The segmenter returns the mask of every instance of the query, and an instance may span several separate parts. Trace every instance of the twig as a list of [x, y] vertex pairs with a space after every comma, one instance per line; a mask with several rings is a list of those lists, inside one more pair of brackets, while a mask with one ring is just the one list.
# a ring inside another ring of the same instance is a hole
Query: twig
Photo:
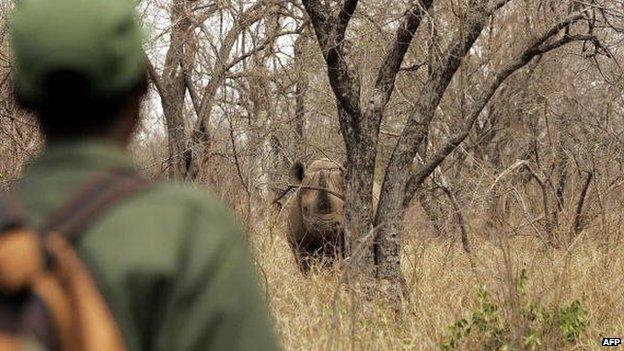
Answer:
[[344, 201], [345, 201], [345, 196], [330, 189], [306, 185], [303, 185], [289, 184], [286, 189], [282, 191], [278, 197], [273, 200], [272, 204], [277, 204], [279, 200], [280, 200], [293, 189], [304, 189], [320, 191], [325, 191], [329, 193], [334, 196], [335, 196]]

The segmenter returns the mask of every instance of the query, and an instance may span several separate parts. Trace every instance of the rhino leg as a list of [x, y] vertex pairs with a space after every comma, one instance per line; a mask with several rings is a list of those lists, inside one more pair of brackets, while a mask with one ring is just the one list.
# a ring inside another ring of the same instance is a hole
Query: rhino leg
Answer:
[[311, 267], [314, 262], [314, 240], [311, 240], [312, 238], [308, 236], [304, 236], [301, 240], [295, 241], [289, 241], [290, 246], [294, 257], [297, 263], [299, 270], [305, 275], [310, 271]]
[[345, 258], [345, 245], [344, 236], [341, 231], [337, 233], [325, 233], [325, 235], [317, 236], [307, 235], [297, 241], [290, 241], [289, 243], [294, 256], [300, 270], [303, 274], [307, 274], [313, 265], [321, 264], [325, 267], [332, 267], [336, 262]]

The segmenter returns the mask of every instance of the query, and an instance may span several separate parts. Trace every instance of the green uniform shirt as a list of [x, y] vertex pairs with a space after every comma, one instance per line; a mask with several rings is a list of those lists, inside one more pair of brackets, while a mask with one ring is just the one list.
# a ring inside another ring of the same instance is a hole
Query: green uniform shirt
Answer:
[[[268, 321], [265, 303], [260, 297], [258, 287], [243, 236], [223, 207], [189, 186], [167, 183], [162, 183], [122, 201], [97, 220], [76, 242], [76, 249], [79, 255], [91, 268], [120, 325], [130, 350], [190, 351], [219, 350], [274, 350], [278, 348]], [[21, 184], [22, 203], [34, 225], [39, 224], [48, 213], [65, 201], [83, 183], [99, 171], [112, 168], [134, 168], [133, 163], [125, 152], [118, 148], [93, 141], [53, 144], [37, 159], [33, 162]]]

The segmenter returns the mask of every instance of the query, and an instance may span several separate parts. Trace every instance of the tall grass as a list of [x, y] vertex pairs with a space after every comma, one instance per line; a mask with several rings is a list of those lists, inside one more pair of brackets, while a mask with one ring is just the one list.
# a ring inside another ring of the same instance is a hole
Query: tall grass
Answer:
[[[509, 238], [487, 239], [478, 236], [473, 239], [473, 266], [457, 240], [431, 239], [412, 237], [407, 243], [403, 256], [403, 268], [410, 292], [404, 316], [400, 319], [386, 313], [386, 308], [375, 298], [354, 300], [342, 282], [339, 270], [319, 271], [304, 277], [298, 271], [280, 229], [260, 231], [254, 234], [252, 240], [261, 278], [265, 283], [267, 298], [280, 339], [287, 350], [437, 350], [449, 334], [449, 326], [478, 307], [477, 287], [484, 287], [491, 295], [492, 300], [502, 307], [501, 318], [514, 328], [523, 328], [514, 309], [514, 301], [518, 298], [516, 286], [522, 270], [526, 270], [527, 279], [525, 291], [527, 298], [549, 308], [556, 308], [582, 298], [587, 312], [588, 325], [575, 343], [565, 343], [557, 329], [545, 335], [536, 349], [550, 350], [559, 349], [591, 350], [600, 348], [601, 337], [620, 336], [624, 335], [624, 246], [619, 238], [619, 228], [614, 228], [611, 241], [605, 242], [605, 233], [585, 231], [564, 248], [552, 248], [536, 238], [527, 236]], [[482, 340], [467, 338], [459, 349], [483, 350]], [[511, 330], [512, 335], [520, 330]]]

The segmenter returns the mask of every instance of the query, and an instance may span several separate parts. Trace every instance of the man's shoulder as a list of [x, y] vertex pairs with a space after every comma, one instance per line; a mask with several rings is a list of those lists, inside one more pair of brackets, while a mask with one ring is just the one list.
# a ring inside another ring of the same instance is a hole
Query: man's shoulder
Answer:
[[195, 184], [166, 181], [160, 181], [151, 186], [143, 192], [138, 194], [128, 201], [128, 205], [133, 206], [144, 206], [166, 210], [172, 213], [188, 212], [198, 213], [205, 216], [216, 215], [226, 212], [225, 207], [217, 196], [208, 189]]
[[207, 189], [194, 184], [169, 181], [157, 181], [146, 190], [146, 195], [164, 197], [166, 197], [173, 201], [191, 206], [200, 206], [208, 204], [217, 204], [216, 197]]
[[123, 247], [138, 260], [171, 268], [176, 260], [179, 248], [191, 246], [209, 247], [220, 243], [234, 231], [235, 223], [217, 198], [206, 190], [199, 189], [195, 186], [169, 182], [159, 182], [121, 201], [115, 205], [85, 233], [83, 243], [84, 249], [89, 252], [97, 252], [109, 262], [109, 258], [118, 256], [119, 247]]

